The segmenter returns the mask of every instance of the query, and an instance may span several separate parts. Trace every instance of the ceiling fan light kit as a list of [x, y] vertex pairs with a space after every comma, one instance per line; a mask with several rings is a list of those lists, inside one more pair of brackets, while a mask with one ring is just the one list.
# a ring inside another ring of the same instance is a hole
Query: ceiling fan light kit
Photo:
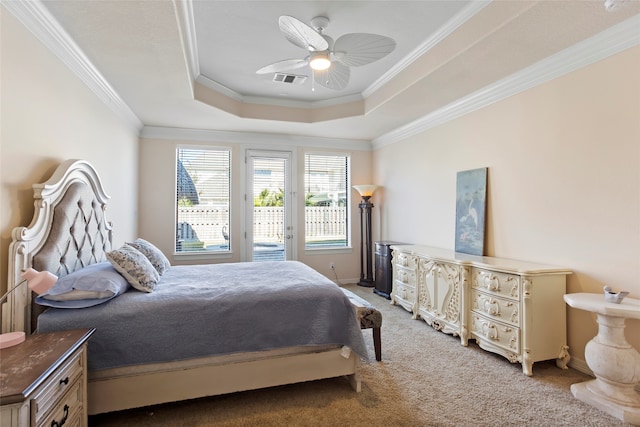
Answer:
[[361, 33], [344, 34], [334, 42], [332, 38], [322, 33], [330, 22], [328, 17], [318, 16], [313, 18], [310, 26], [291, 16], [285, 15], [279, 17], [279, 29], [288, 41], [308, 52], [308, 56], [303, 59], [288, 59], [279, 61], [256, 70], [257, 74], [279, 73], [309, 66], [312, 72], [312, 81], [330, 90], [342, 90], [348, 85], [350, 78], [350, 67], [367, 65], [384, 57], [393, 51], [396, 45], [395, 41], [388, 37], [375, 34]]
[[328, 69], [331, 65], [331, 61], [329, 57], [329, 53], [326, 51], [322, 52], [315, 52], [311, 54], [310, 58], [309, 65], [313, 70], [320, 71]]

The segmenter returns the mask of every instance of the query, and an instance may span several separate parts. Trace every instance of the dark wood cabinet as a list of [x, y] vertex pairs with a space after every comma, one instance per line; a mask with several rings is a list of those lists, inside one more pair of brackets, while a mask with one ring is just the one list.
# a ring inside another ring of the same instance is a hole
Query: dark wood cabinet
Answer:
[[390, 247], [392, 245], [399, 245], [404, 243], [392, 241], [379, 241], [375, 243], [375, 282], [374, 293], [389, 299], [392, 289], [393, 284], [392, 265], [392, 251]]

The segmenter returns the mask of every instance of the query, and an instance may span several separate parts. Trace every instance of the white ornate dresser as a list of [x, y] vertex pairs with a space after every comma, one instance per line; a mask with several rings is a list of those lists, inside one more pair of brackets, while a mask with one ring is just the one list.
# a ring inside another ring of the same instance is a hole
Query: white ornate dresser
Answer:
[[564, 268], [499, 258], [474, 256], [443, 249], [416, 245], [393, 245], [393, 287], [390, 303], [399, 305], [413, 313], [413, 319], [420, 318], [437, 330], [460, 337], [461, 344], [466, 346], [469, 339], [475, 339], [481, 348], [502, 355], [513, 363], [521, 363], [525, 375], [532, 375], [533, 362], [556, 359], [559, 367], [566, 368], [569, 358], [566, 342], [566, 310], [563, 297], [566, 291], [566, 276], [572, 272]]

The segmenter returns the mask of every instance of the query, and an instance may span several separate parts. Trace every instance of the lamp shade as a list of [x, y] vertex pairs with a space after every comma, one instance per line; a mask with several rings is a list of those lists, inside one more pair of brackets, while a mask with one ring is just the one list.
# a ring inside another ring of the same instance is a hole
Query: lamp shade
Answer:
[[371, 197], [374, 193], [379, 187], [378, 185], [356, 185], [352, 187], [363, 197]]
[[[10, 289], [0, 298], [0, 302], [4, 302], [10, 293], [26, 282], [32, 291], [39, 295], [48, 291], [57, 281], [57, 276], [47, 271], [43, 271], [39, 272], [32, 268], [30, 268], [21, 273], [22, 281]], [[8, 348], [19, 344], [25, 341], [25, 332], [19, 331], [16, 332], [12, 332], [0, 334], [0, 349]]]
[[28, 287], [34, 292], [39, 295], [40, 295], [46, 292], [55, 284], [57, 280], [57, 276], [47, 271], [41, 271], [39, 272], [32, 268], [29, 268], [22, 273], [20, 276], [28, 281]]

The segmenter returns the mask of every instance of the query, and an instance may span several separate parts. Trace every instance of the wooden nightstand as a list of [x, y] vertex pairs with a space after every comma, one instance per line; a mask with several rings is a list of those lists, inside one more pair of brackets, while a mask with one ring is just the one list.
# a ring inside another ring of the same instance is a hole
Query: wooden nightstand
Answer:
[[86, 402], [87, 388], [87, 342], [96, 329], [83, 329], [30, 335], [24, 343], [0, 351], [0, 423], [1, 427], [46, 426], [87, 426], [87, 406]]

